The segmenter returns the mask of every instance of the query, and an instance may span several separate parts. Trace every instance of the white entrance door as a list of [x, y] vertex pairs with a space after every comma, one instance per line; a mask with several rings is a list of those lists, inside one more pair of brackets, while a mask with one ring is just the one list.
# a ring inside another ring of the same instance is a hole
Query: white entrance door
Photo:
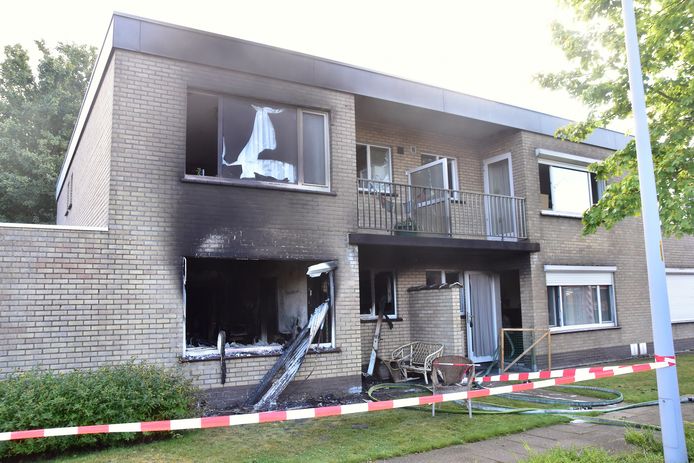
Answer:
[[465, 272], [465, 297], [468, 357], [475, 362], [485, 362], [492, 361], [497, 350], [500, 312], [499, 274], [487, 272]]
[[513, 239], [517, 238], [516, 205], [511, 197], [514, 195], [513, 188], [511, 158], [510, 154], [505, 154], [484, 160], [484, 174], [485, 202], [487, 234], [490, 239]]
[[409, 187], [409, 201], [412, 212], [412, 218], [415, 222], [419, 231], [446, 234], [450, 233], [450, 192], [448, 182], [448, 167], [446, 159], [440, 159], [407, 171]]

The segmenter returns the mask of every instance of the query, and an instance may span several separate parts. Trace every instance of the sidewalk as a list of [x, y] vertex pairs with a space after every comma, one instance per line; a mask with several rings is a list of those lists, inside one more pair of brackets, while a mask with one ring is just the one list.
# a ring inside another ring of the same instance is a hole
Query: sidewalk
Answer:
[[[526, 447], [538, 452], [557, 447], [577, 447], [598, 446], [615, 453], [627, 451], [634, 448], [624, 442], [624, 427], [585, 423], [575, 424], [569, 423], [551, 426], [469, 444], [458, 445], [423, 453], [409, 455], [388, 460], [389, 463], [419, 463], [423, 462], [442, 463], [462, 462], [481, 463], [507, 463], [519, 461], [530, 456]], [[612, 419], [623, 419], [645, 424], [658, 424], [659, 420], [657, 407], [645, 407], [606, 414], [601, 417]], [[682, 404], [683, 419], [687, 421], [694, 421], [694, 402]]]

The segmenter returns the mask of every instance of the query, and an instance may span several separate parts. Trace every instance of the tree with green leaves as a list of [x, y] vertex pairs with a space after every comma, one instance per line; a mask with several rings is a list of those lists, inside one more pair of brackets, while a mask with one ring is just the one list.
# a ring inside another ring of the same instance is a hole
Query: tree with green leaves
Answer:
[[0, 222], [55, 223], [55, 184], [89, 79], [97, 50], [93, 47], [60, 43], [53, 52], [41, 41], [36, 41], [41, 56], [36, 71], [31, 68], [28, 51], [20, 45], [8, 46], [4, 48], [4, 59], [0, 64]]
[[[694, 0], [636, 0], [635, 4], [655, 172], [662, 230], [665, 236], [694, 235]], [[610, 122], [630, 118], [631, 112], [623, 25], [620, 0], [561, 0], [575, 11], [581, 31], [556, 23], [552, 26], [554, 38], [572, 64], [572, 70], [538, 75], [537, 79], [544, 88], [563, 89], [584, 103], [591, 110], [586, 120], [568, 125], [557, 132], [557, 136], [576, 142], [583, 141], [595, 128], [607, 126]], [[598, 179], [610, 181], [603, 197], [583, 215], [584, 233], [591, 234], [601, 227], [610, 228], [626, 217], [639, 215], [641, 210], [635, 144], [633, 139], [626, 147], [591, 167]]]

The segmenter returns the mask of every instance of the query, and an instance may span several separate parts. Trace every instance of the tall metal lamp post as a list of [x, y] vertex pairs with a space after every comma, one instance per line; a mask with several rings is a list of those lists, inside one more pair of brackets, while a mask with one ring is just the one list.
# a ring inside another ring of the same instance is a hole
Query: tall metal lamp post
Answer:
[[[646, 256], [650, 297], [652, 326], [655, 354], [662, 356], [674, 356], [674, 347], [666, 284], [665, 266], [662, 251], [662, 241], [653, 162], [646, 111], [644, 91], [633, 0], [622, 0], [631, 99], [635, 123], [635, 133]], [[669, 463], [687, 463], [687, 454], [681, 409], [676, 367], [672, 367], [657, 369], [657, 382], [660, 418], [665, 461]]]

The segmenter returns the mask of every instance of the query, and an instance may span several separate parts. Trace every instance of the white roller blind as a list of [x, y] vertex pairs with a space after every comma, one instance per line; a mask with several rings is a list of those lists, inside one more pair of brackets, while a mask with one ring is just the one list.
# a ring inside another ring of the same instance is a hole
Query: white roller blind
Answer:
[[550, 270], [546, 269], [546, 286], [576, 286], [599, 285], [613, 285], [613, 272], [607, 271], [559, 270]]
[[671, 322], [694, 321], [694, 268], [691, 273], [667, 273], [667, 286], [671, 317]]

